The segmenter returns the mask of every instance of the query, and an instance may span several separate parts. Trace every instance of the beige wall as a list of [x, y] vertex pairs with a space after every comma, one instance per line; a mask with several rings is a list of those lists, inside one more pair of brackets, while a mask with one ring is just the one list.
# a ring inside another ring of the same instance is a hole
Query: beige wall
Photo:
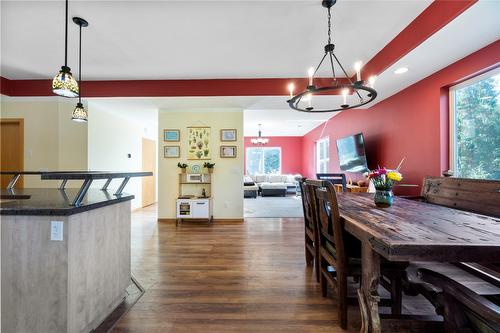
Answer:
[[[141, 124], [120, 116], [115, 113], [97, 107], [90, 102], [89, 111], [88, 134], [88, 164], [90, 170], [133, 171], [142, 171], [142, 138], [145, 137], [156, 140], [156, 137], [148, 137], [148, 133], [156, 133], [157, 129], [149, 128], [147, 124]], [[132, 203], [132, 209], [142, 207], [142, 178], [131, 178], [124, 191], [136, 196]], [[110, 189], [117, 189], [123, 179], [115, 179], [110, 185]], [[96, 181], [92, 187], [102, 186], [105, 181]], [[127, 154], [131, 154], [130, 159]], [[148, 170], [155, 172], [157, 170]]]
[[[204, 126], [211, 127], [211, 146], [212, 162], [216, 163], [213, 176], [212, 192], [213, 200], [213, 215], [215, 219], [243, 219], [243, 182], [242, 182], [244, 163], [243, 138], [243, 109], [219, 109], [215, 110], [205, 109], [196, 109], [194, 110], [160, 110], [158, 125], [159, 158], [158, 169], [158, 218], [175, 218], [175, 201], [178, 195], [178, 175], [180, 171], [176, 166], [178, 162], [186, 162], [189, 166], [196, 164], [202, 166], [205, 161], [195, 161], [187, 160], [187, 126]], [[220, 128], [237, 129], [238, 139], [235, 143], [220, 143]], [[163, 129], [181, 129], [181, 141], [177, 143], [163, 143]], [[163, 157], [163, 145], [181, 145], [181, 155], [180, 159]], [[237, 145], [237, 158], [220, 158], [219, 149], [222, 144]]]
[[[50, 98], [14, 98], [2, 96], [1, 101], [0, 118], [24, 118], [24, 169], [28, 171], [69, 170], [87, 170], [87, 123], [77, 123], [71, 120], [71, 115], [76, 102], [76, 99]], [[60, 182], [52, 181], [40, 181], [39, 176], [25, 176], [24, 187], [45, 187], [58, 186]], [[68, 186], [79, 186], [77, 182], [72, 183], [68, 182]]]

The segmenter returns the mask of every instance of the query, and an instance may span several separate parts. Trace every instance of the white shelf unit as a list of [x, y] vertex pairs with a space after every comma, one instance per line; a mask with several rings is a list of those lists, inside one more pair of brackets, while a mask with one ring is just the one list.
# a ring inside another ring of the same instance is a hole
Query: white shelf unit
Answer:
[[[212, 209], [211, 186], [212, 174], [206, 174], [194, 175], [199, 177], [189, 177], [188, 174], [183, 173], [179, 175], [179, 197], [188, 194], [194, 196], [191, 198], [180, 198], [176, 199], [176, 214], [177, 224], [181, 223], [184, 220], [205, 220], [209, 223], [211, 223], [213, 219]], [[202, 193], [193, 194], [193, 190], [199, 192], [204, 188], [208, 197], [195, 196]], [[191, 178], [199, 179], [199, 181], [188, 180]]]

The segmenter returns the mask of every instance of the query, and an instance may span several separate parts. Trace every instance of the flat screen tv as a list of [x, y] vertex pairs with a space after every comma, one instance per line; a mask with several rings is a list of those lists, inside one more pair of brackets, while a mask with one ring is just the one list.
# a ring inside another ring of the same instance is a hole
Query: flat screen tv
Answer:
[[339, 139], [336, 141], [338, 154], [340, 165], [340, 170], [348, 172], [360, 172], [362, 173], [368, 171], [364, 142], [363, 133], [359, 133], [357, 134]]

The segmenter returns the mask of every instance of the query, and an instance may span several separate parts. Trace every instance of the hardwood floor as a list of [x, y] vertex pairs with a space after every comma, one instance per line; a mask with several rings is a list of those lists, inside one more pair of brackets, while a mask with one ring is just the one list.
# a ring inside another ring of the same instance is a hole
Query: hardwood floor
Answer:
[[[205, 332], [342, 332], [355, 332], [341, 330], [338, 324], [336, 306], [333, 298], [323, 298], [311, 268], [306, 266], [304, 261], [303, 228], [302, 219], [253, 219], [240, 223], [216, 223], [212, 226], [187, 224], [177, 227], [173, 224], [156, 222], [156, 207], [152, 206], [133, 213], [132, 234], [132, 272], [147, 291], [133, 308], [118, 322], [112, 332]], [[357, 319], [358, 315], [354, 309], [351, 318]]]

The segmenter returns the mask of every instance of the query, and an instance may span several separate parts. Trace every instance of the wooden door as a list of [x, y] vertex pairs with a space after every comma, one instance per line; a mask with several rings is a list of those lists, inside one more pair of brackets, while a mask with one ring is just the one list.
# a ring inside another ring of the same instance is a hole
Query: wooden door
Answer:
[[152, 171], [154, 176], [146, 177], [142, 177], [142, 207], [148, 206], [156, 202], [156, 141], [143, 138], [142, 141], [142, 171]]
[[[0, 128], [0, 170], [5, 171], [24, 171], [24, 124], [23, 119], [5, 119], [0, 119], [1, 130]], [[5, 189], [12, 178], [12, 175], [1, 175], [1, 188]], [[23, 188], [23, 177], [20, 177], [16, 184], [15, 188]]]

